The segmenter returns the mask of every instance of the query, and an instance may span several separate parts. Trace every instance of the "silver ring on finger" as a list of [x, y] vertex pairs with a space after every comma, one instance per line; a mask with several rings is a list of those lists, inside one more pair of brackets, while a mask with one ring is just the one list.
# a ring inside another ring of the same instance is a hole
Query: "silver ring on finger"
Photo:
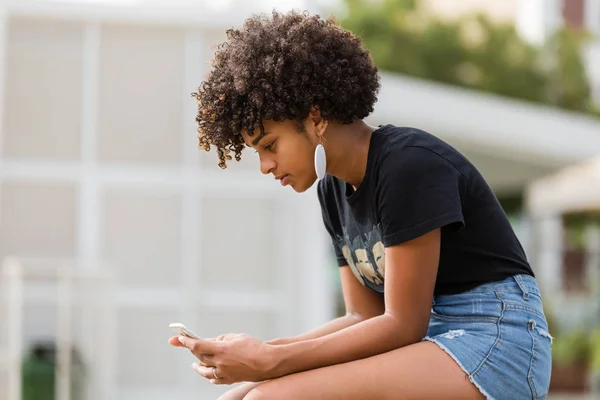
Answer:
[[214, 378], [218, 380], [222, 379], [217, 375], [216, 367], [213, 367], [213, 376], [216, 377]]

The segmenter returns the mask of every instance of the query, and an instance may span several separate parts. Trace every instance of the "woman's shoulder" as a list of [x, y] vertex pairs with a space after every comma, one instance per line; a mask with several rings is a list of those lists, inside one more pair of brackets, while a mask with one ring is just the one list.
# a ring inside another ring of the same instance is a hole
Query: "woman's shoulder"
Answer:
[[435, 154], [442, 155], [443, 153], [454, 152], [459, 153], [452, 146], [441, 138], [430, 132], [422, 129], [408, 126], [403, 126], [385, 125], [376, 130], [373, 134], [373, 145], [380, 150], [380, 153], [385, 156], [410, 148], [418, 148], [423, 149]]
[[384, 172], [389, 169], [410, 173], [429, 169], [436, 165], [453, 169], [465, 174], [474, 167], [463, 154], [443, 139], [427, 131], [412, 127], [399, 127], [391, 125], [386, 125], [375, 132], [373, 144], [376, 150], [374, 157], [375, 171]]

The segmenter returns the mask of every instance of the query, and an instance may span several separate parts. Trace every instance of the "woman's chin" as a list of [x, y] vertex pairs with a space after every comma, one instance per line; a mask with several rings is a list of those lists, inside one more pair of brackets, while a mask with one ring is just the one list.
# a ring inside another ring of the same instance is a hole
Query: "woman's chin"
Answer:
[[317, 180], [316, 177], [313, 179], [308, 180], [310, 181], [294, 182], [290, 182], [289, 186], [291, 186], [293, 190], [297, 193], [301, 193], [305, 192], [312, 187]]

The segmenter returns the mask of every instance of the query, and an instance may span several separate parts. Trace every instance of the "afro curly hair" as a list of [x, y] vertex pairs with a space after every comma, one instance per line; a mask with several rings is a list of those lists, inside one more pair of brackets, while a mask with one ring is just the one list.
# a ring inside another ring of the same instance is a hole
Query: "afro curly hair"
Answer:
[[220, 167], [224, 169], [233, 151], [238, 162], [241, 158], [241, 153], [245, 146], [241, 132], [246, 131], [252, 134], [257, 127], [264, 133], [263, 120], [283, 121], [288, 120], [302, 121], [308, 117], [313, 106], [326, 119], [346, 123], [365, 118], [373, 111], [380, 85], [377, 67], [357, 36], [339, 26], [332, 17], [324, 21], [317, 15], [294, 11], [284, 14], [273, 11], [271, 18], [264, 14], [256, 14], [247, 19], [241, 29], [228, 29], [226, 41], [217, 46], [211, 70], [207, 78], [193, 95], [197, 101], [198, 109], [197, 115], [199, 147], [209, 152], [211, 145], [216, 147]]

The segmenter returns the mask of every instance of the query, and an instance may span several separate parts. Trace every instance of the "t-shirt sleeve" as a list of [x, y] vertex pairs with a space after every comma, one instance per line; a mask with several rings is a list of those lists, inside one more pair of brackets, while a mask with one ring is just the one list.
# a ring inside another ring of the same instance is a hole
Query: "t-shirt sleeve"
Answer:
[[340, 267], [348, 264], [344, 256], [337, 239], [336, 229], [334, 227], [341, 229], [341, 224], [334, 199], [332, 195], [326, 188], [326, 184], [325, 179], [319, 182], [317, 190], [319, 202], [320, 203], [323, 222], [326, 230], [330, 236], [337, 263]]
[[375, 199], [381, 223], [384, 246], [393, 246], [421, 236], [438, 228], [456, 230], [464, 226], [461, 195], [464, 189], [464, 181], [460, 173], [453, 164], [438, 154], [426, 148], [418, 147], [405, 147], [401, 151], [389, 153], [379, 166], [376, 181]]

